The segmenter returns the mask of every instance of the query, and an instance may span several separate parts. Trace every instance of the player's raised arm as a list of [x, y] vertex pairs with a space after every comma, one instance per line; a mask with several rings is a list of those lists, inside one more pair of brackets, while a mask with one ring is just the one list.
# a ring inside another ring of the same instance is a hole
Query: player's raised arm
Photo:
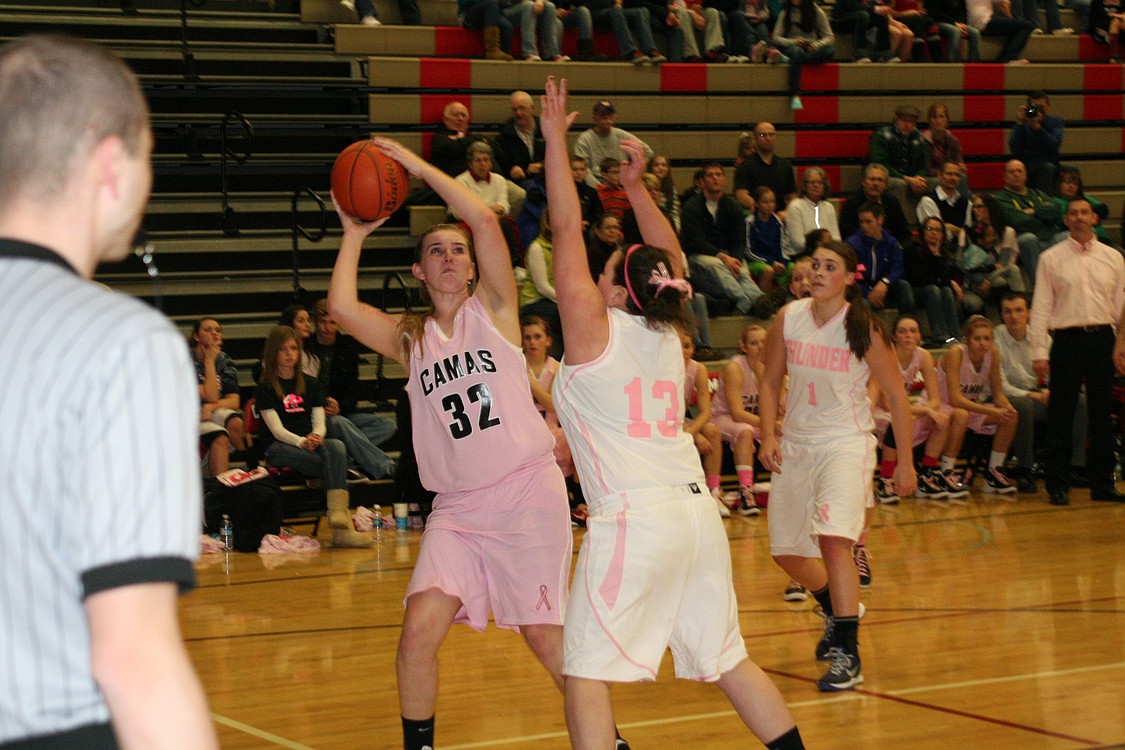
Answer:
[[558, 81], [549, 76], [541, 103], [540, 126], [546, 143], [545, 166], [554, 253], [555, 286], [566, 346], [565, 360], [572, 364], [590, 361], [602, 353], [608, 340], [609, 331], [607, 304], [590, 273], [582, 231], [581, 210], [575, 185], [569, 169], [566, 133], [579, 114], [567, 111], [568, 91], [566, 80]]

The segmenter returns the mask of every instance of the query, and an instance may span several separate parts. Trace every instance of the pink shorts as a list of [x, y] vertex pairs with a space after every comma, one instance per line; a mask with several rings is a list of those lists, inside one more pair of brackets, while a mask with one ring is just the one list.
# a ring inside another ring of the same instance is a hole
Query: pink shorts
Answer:
[[753, 435], [755, 441], [760, 441], [760, 429], [744, 422], [738, 422], [728, 415], [718, 416], [713, 418], [712, 422], [720, 431], [723, 438], [728, 444], [733, 445], [739, 435], [747, 431], [752, 431]]
[[968, 430], [981, 435], [995, 435], [999, 424], [985, 424], [985, 420], [989, 417], [981, 412], [970, 411], [967, 426]]
[[479, 490], [438, 494], [424, 532], [418, 558], [405, 598], [434, 587], [463, 602], [454, 622], [466, 624], [478, 631], [485, 630], [491, 612], [498, 627], [519, 631], [521, 625], [545, 624], [562, 625], [565, 614], [573, 540], [564, 481], [551, 455], [539, 462], [522, 468], [495, 486]]

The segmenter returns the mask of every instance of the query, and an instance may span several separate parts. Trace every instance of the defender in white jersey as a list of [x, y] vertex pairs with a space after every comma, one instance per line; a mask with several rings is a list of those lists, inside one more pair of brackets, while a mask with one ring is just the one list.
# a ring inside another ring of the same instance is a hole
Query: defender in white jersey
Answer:
[[582, 236], [578, 197], [568, 169], [566, 132], [578, 113], [567, 114], [566, 81], [558, 88], [551, 77], [542, 101], [541, 127], [547, 144], [546, 169], [553, 234], [556, 289], [567, 348], [554, 387], [555, 408], [568, 437], [589, 506], [588, 531], [580, 553], [565, 628], [566, 710], [572, 745], [580, 750], [604, 750], [615, 746], [609, 682], [653, 680], [665, 649], [672, 647], [678, 677], [718, 682], [753, 732], [772, 749], [802, 748], [799, 733], [778, 691], [762, 671], [748, 660], [739, 630], [727, 543], [721, 520], [715, 513], [691, 439], [681, 428], [684, 366], [674, 324], [685, 321], [687, 284], [682, 278], [680, 243], [641, 182], [645, 159], [640, 144], [628, 140], [621, 145], [630, 159], [622, 168], [622, 180], [647, 244], [611, 254], [596, 284], [591, 277]]
[[[895, 436], [903, 445], [911, 442], [909, 405], [887, 336], [880, 321], [860, 299], [856, 285], [857, 259], [852, 247], [833, 240], [813, 253], [812, 297], [790, 303], [780, 311], [767, 336], [759, 398], [762, 438], [759, 453], [762, 463], [773, 472], [769, 512], [770, 550], [780, 566], [818, 600], [826, 619], [825, 635], [817, 649], [817, 658], [833, 661], [817, 686], [826, 691], [851, 689], [863, 680], [857, 644], [859, 580], [851, 549], [863, 530], [875, 458], [874, 425], [866, 387], [872, 374], [888, 398]], [[900, 463], [895, 471], [896, 487], [911, 493], [917, 479], [911, 462]], [[779, 391], [785, 374], [789, 378], [783, 438], [779, 444], [776, 432]]]
[[521, 344], [518, 297], [506, 245], [494, 213], [466, 188], [395, 141], [375, 139], [381, 149], [434, 189], [470, 226], [476, 249], [475, 263], [468, 234], [452, 224], [432, 227], [420, 238], [412, 271], [434, 305], [428, 314], [400, 319], [359, 302], [357, 292], [358, 263], [363, 239], [383, 222], [360, 223], [337, 209], [345, 231], [329, 291], [329, 310], [359, 341], [407, 366], [414, 443], [422, 483], [437, 493], [406, 596], [403, 628], [397, 655], [398, 687], [406, 750], [433, 748], [438, 649], [455, 621], [483, 631], [492, 613], [498, 626], [519, 631], [561, 690], [562, 634], [572, 542], [563, 478], [552, 456], [553, 440], [533, 401]]

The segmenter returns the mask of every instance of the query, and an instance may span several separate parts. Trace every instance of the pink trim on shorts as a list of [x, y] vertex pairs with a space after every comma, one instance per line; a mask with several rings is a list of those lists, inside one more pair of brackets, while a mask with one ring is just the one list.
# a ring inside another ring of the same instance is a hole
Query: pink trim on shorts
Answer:
[[616, 530], [613, 555], [605, 577], [599, 589], [599, 594], [606, 603], [608, 607], [612, 612], [619, 594], [623, 577], [624, 561], [627, 525], [625, 512], [617, 513], [615, 520]]

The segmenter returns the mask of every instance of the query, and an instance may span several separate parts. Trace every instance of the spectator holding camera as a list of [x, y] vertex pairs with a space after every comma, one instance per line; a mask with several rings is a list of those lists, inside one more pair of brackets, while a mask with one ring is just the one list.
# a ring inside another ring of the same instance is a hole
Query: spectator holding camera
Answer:
[[1064, 121], [1059, 117], [1050, 114], [1050, 96], [1042, 91], [1033, 91], [1028, 94], [1025, 105], [1020, 109], [1009, 137], [1009, 149], [1013, 158], [1023, 162], [1028, 172], [1028, 182], [1031, 187], [1046, 192], [1053, 190], [1055, 174], [1060, 160], [1060, 150], [1064, 135]]

